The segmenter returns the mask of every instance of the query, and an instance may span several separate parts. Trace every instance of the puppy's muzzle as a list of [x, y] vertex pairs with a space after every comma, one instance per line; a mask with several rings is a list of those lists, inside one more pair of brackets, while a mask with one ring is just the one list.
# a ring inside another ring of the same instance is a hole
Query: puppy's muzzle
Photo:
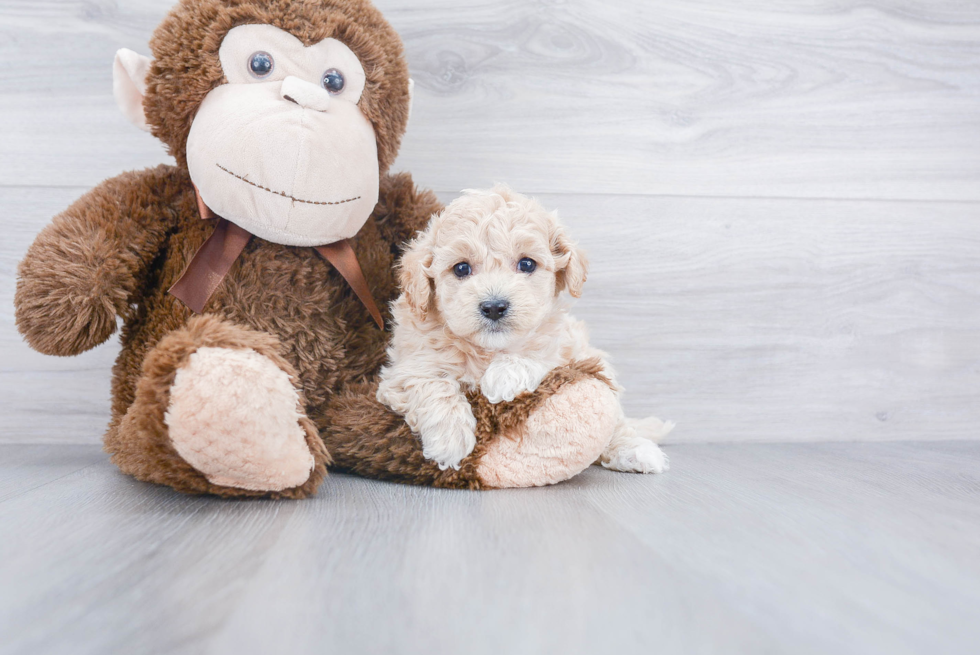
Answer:
[[483, 316], [488, 319], [495, 322], [503, 318], [509, 310], [509, 302], [501, 299], [491, 299], [480, 303], [480, 311]]

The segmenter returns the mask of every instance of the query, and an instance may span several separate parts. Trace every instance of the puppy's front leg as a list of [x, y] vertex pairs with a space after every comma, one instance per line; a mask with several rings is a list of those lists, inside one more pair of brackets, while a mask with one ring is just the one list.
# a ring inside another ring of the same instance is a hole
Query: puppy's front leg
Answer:
[[512, 401], [516, 396], [525, 391], [533, 392], [552, 368], [552, 364], [514, 354], [503, 353], [497, 355], [492, 361], [482, 376], [480, 383], [481, 392], [493, 405], [505, 401]]
[[378, 400], [403, 416], [411, 429], [419, 437], [422, 444], [424, 457], [437, 463], [441, 471], [448, 468], [459, 469], [461, 461], [474, 450], [476, 442], [475, 433], [476, 421], [469, 404], [457, 381], [438, 378], [421, 378], [409, 375], [383, 378], [378, 391]]

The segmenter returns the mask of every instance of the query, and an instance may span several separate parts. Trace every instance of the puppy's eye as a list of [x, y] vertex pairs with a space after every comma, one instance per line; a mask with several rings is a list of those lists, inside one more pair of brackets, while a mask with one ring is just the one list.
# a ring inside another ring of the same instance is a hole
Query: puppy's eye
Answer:
[[459, 278], [464, 278], [470, 275], [472, 271], [471, 267], [468, 263], [464, 262], [460, 262], [453, 267], [453, 271], [455, 275]]
[[518, 268], [521, 272], [530, 274], [534, 272], [537, 266], [536, 262], [532, 259], [528, 258], [522, 258], [518, 263]]
[[250, 74], [254, 77], [260, 79], [268, 77], [273, 72], [275, 64], [272, 57], [268, 52], [259, 51], [251, 55], [248, 65]]

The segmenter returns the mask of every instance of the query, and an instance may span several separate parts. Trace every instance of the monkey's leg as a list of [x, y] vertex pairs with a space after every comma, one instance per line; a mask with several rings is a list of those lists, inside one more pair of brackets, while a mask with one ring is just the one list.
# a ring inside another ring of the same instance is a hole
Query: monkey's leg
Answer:
[[534, 393], [525, 393], [511, 402], [492, 405], [483, 397], [473, 393], [470, 399], [478, 422], [476, 449], [462, 461], [460, 470], [440, 471], [436, 465], [423, 457], [421, 444], [402, 419], [375, 400], [377, 384], [353, 387], [340, 394], [330, 405], [324, 439], [337, 467], [368, 477], [406, 483], [461, 488], [493, 488], [539, 486], [556, 483], [578, 474], [597, 459], [611, 439], [621, 410], [615, 394], [602, 376], [598, 359], [559, 368], [548, 376]]
[[184, 493], [210, 493], [222, 496], [262, 496], [300, 498], [313, 494], [326, 473], [329, 456], [312, 422], [307, 418], [291, 365], [279, 355], [276, 337], [230, 324], [212, 316], [193, 317], [186, 326], [167, 335], [145, 357], [135, 400], [117, 426], [113, 426], [106, 436], [105, 447], [121, 470], [145, 481], [168, 485]]
[[491, 405], [483, 395], [472, 397], [481, 425], [495, 424], [496, 438], [486, 442], [476, 472], [484, 487], [501, 488], [539, 486], [560, 482], [576, 475], [590, 466], [609, 444], [622, 412], [619, 401], [610, 383], [603, 375], [600, 359], [590, 359], [553, 370], [535, 392], [523, 394], [510, 403]]

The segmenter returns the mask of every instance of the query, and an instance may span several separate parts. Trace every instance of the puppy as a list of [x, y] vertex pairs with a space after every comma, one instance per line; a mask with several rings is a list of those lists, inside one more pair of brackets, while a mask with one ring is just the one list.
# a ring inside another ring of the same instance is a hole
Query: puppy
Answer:
[[[586, 325], [570, 316], [562, 291], [579, 298], [588, 268], [586, 255], [567, 237], [556, 216], [532, 200], [499, 185], [489, 191], [467, 191], [440, 214], [409, 244], [400, 264], [401, 295], [393, 304], [394, 329], [386, 366], [382, 370], [377, 399], [402, 416], [421, 440], [424, 456], [443, 468], [457, 468], [475, 446], [475, 420], [464, 392], [477, 389], [492, 403], [510, 401], [523, 392], [533, 392], [550, 371], [571, 361], [599, 357], [610, 380], [616, 380], [603, 352], [589, 346]], [[603, 466], [614, 470], [646, 473], [667, 471], [668, 459], [655, 442], [674, 426], [653, 418], [637, 421], [627, 419], [622, 414], [609, 445], [599, 459]]]

